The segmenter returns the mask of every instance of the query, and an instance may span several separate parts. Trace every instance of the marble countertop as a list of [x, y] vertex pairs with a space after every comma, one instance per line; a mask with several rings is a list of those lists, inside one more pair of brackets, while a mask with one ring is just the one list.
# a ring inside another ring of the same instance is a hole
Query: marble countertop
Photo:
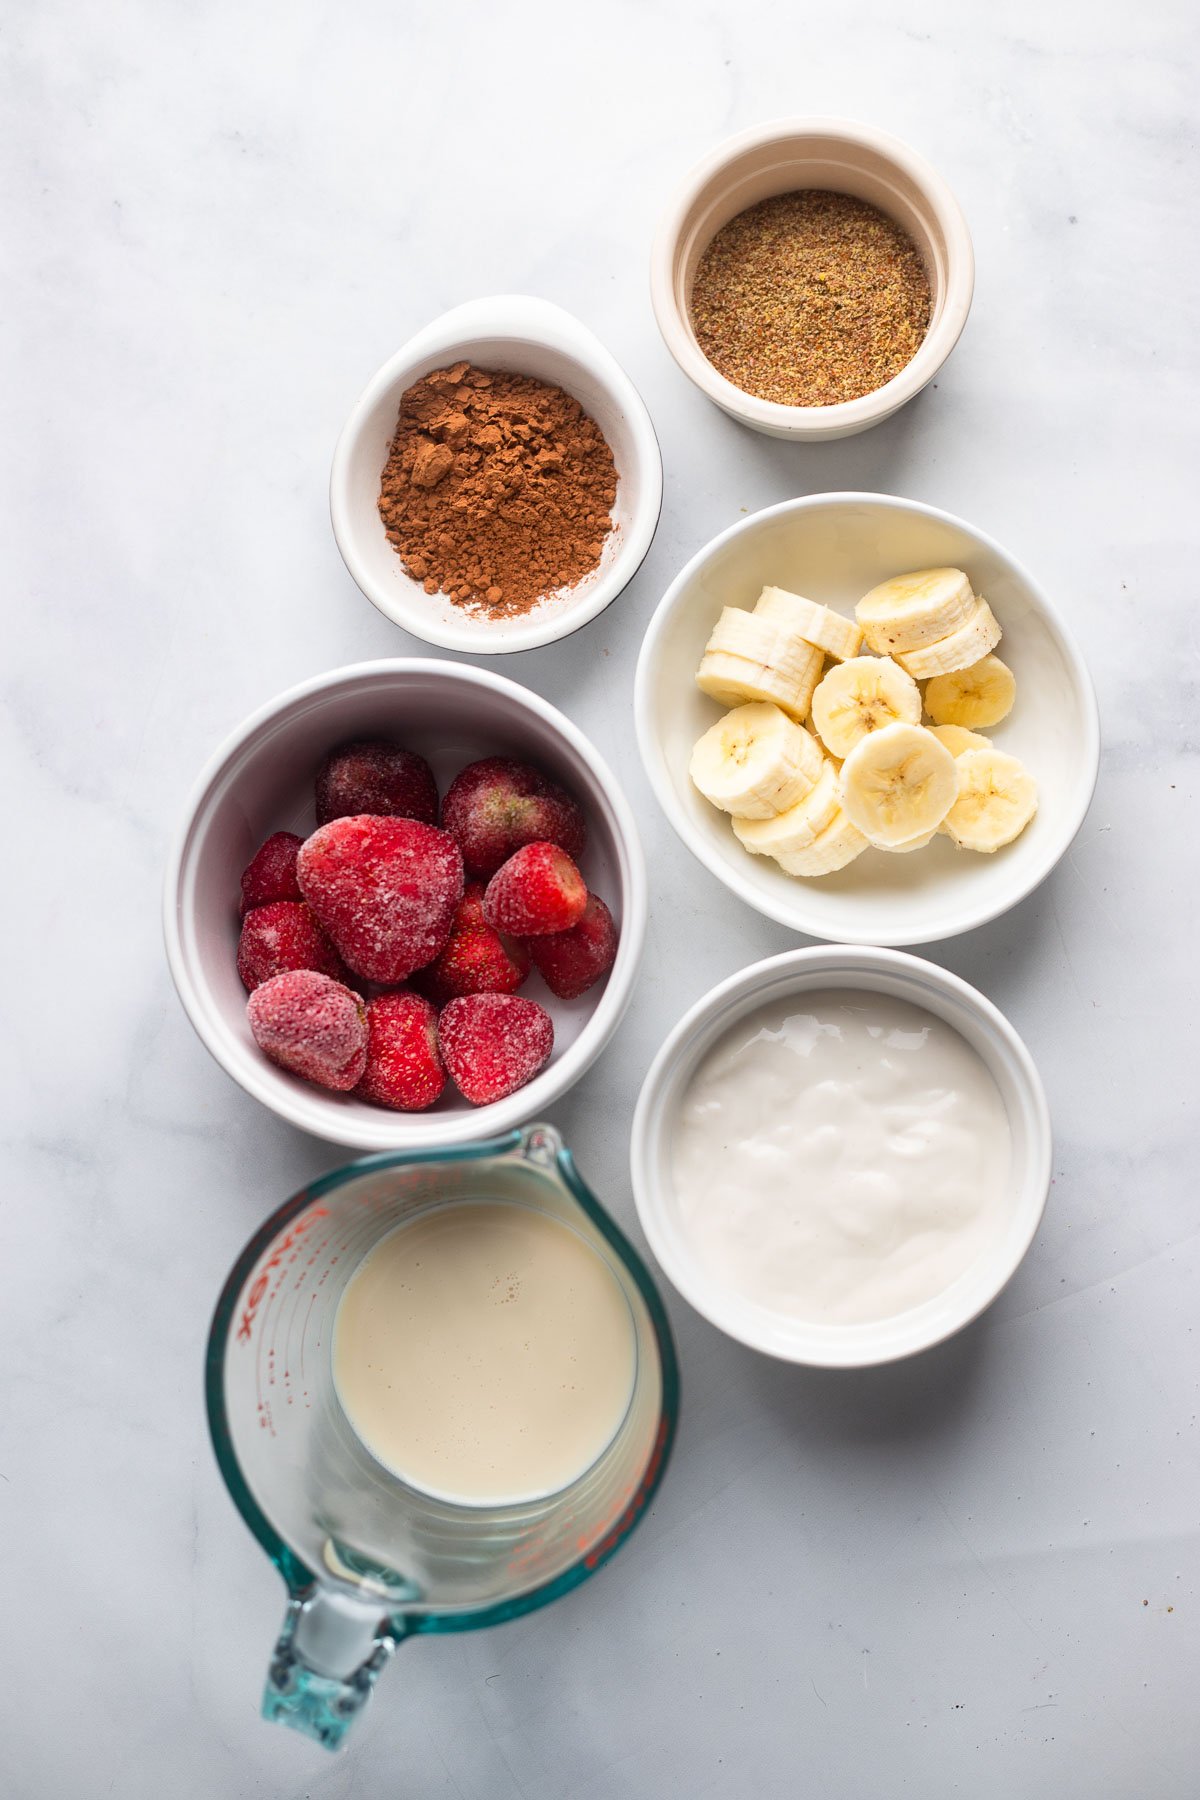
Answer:
[[[0, 1437], [0, 1789], [9, 1800], [237, 1800], [382, 1794], [484, 1800], [735, 1800], [771, 1796], [1171, 1800], [1196, 1793], [1200, 1602], [1197, 1580], [1197, 1235], [1194, 1114], [1196, 823], [1195, 376], [1195, 38], [1182, 0], [1122, 10], [1024, 1], [986, 16], [945, 0], [851, 0], [840, 8], [512, 5], [79, 5], [18, 6], [5, 34], [5, 604], [3, 764], [9, 806]], [[1056, 874], [1006, 919], [925, 953], [982, 987], [1012, 1018], [1043, 1068], [1057, 1131], [1054, 1188], [1036, 1247], [996, 1307], [957, 1340], [907, 1365], [853, 1375], [804, 1373], [739, 1350], [670, 1295], [687, 1393], [676, 1458], [649, 1519], [604, 1575], [546, 1611], [500, 1629], [405, 1646], [341, 1758], [257, 1720], [258, 1693], [284, 1596], [217, 1479], [201, 1412], [201, 1353], [211, 1302], [233, 1256], [264, 1213], [339, 1154], [272, 1119], [209, 1061], [169, 987], [157, 922], [163, 853], [194, 774], [218, 739], [267, 696], [327, 666], [415, 649], [357, 593], [332, 544], [325, 493], [332, 442], [363, 381], [416, 327], [459, 299], [503, 289], [544, 294], [582, 316], [619, 357], [649, 404], [665, 452], [666, 506], [651, 556], [621, 601], [572, 640], [495, 664], [562, 706], [610, 757], [639, 814], [657, 883], [645, 969], [631, 1013], [602, 1060], [554, 1114], [595, 1189], [631, 1228], [626, 1132], [639, 1081], [669, 1024], [716, 979], [795, 940], [738, 904], [674, 839], [649, 794], [631, 733], [631, 675], [645, 621], [681, 561], [740, 514], [798, 492], [864, 487], [938, 503], [992, 532], [1048, 586], [1087, 650], [1100, 698], [1106, 753], [1092, 813]], [[647, 250], [664, 195], [713, 141], [764, 116], [848, 112], [909, 138], [958, 191], [976, 240], [977, 298], [963, 341], [933, 389], [864, 437], [801, 449], [743, 432], [691, 389], [659, 343], [647, 299]]]

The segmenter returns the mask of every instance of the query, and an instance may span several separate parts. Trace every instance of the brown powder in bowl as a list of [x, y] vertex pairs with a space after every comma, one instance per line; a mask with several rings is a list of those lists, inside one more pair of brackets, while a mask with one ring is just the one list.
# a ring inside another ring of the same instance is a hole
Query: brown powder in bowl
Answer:
[[698, 261], [690, 303], [691, 320], [699, 347], [722, 375], [746, 393], [788, 406], [826, 406], [858, 398], [888, 383], [913, 359], [929, 327], [932, 305], [931, 285], [916, 244], [898, 224], [873, 205], [842, 193], [812, 189], [774, 196], [739, 213], [717, 233]]
[[618, 478], [611, 449], [595, 422], [564, 390], [527, 376], [478, 369], [464, 362], [426, 375], [403, 394], [396, 430], [382, 475], [378, 507], [388, 537], [407, 571], [431, 595], [441, 592], [459, 605], [497, 619], [527, 614], [550, 593], [573, 586], [598, 566], [612, 521]]

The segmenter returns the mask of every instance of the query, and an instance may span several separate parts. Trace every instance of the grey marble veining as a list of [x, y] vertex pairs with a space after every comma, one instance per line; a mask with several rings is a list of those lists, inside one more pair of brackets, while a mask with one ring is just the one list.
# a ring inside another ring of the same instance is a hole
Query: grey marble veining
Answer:
[[[16, 0], [2, 34], [4, 601], [0, 756], [8, 801], [0, 1425], [0, 1791], [13, 1800], [454, 1795], [460, 1800], [747, 1800], [753, 1796], [1184, 1800], [1196, 1792], [1198, 1650], [1195, 1110], [1197, 637], [1195, 592], [1195, 34], [1182, 0], [1125, 8], [856, 0], [832, 9], [679, 4], [349, 7]], [[257, 1723], [257, 1696], [283, 1593], [219, 1484], [202, 1421], [199, 1359], [211, 1301], [233, 1255], [269, 1207], [339, 1155], [268, 1117], [208, 1060], [173, 998], [158, 942], [160, 864], [193, 776], [217, 740], [264, 697], [326, 666], [414, 649], [359, 596], [333, 548], [324, 493], [333, 439], [363, 380], [416, 327], [456, 300], [505, 288], [541, 293], [583, 316], [623, 362], [649, 404], [665, 451], [666, 509], [650, 558], [619, 604], [567, 643], [496, 665], [555, 700], [603, 747], [639, 812], [657, 881], [645, 977], [616, 1042], [555, 1116], [601, 1196], [630, 1224], [624, 1133], [641, 1075], [670, 1022], [714, 980], [790, 941], [706, 876], [667, 830], [644, 781], [631, 734], [631, 674], [645, 620], [680, 562], [742, 512], [798, 492], [862, 486], [936, 502], [988, 529], [1038, 573], [1088, 647], [1107, 743], [1096, 803], [1068, 859], [1013, 915], [927, 953], [981, 986], [1010, 1014], [1042, 1065], [1057, 1127], [1056, 1177], [1044, 1229], [1015, 1282], [976, 1328], [913, 1364], [844, 1378], [788, 1371], [732, 1346], [671, 1297], [687, 1390], [677, 1458], [650, 1519], [605, 1575], [551, 1609], [497, 1631], [405, 1646], [343, 1758]], [[692, 391], [659, 344], [647, 301], [647, 248], [662, 199], [694, 158], [732, 128], [802, 110], [861, 115], [909, 138], [947, 175], [969, 215], [979, 266], [973, 317], [935, 389], [867, 436], [803, 450], [746, 434]]]

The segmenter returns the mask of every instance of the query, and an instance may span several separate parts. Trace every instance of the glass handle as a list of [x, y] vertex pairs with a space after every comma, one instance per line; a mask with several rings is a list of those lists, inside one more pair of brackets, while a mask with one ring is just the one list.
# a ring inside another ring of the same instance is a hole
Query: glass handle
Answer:
[[379, 1674], [394, 1653], [400, 1639], [389, 1617], [340, 1594], [317, 1586], [290, 1599], [281, 1634], [275, 1646], [263, 1695], [262, 1713], [265, 1720], [281, 1722], [335, 1751], [365, 1706]]

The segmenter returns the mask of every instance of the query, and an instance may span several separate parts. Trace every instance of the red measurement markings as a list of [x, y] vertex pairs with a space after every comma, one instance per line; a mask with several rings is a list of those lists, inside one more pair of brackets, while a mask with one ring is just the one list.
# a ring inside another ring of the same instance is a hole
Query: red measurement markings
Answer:
[[634, 1497], [614, 1527], [592, 1550], [584, 1559], [584, 1565], [590, 1572], [613, 1549], [617, 1546], [632, 1527], [646, 1501], [648, 1491], [655, 1481], [661, 1467], [667, 1431], [665, 1418], [660, 1423], [652, 1455]]
[[269, 1287], [271, 1273], [279, 1267], [287, 1253], [293, 1249], [297, 1241], [320, 1219], [328, 1216], [327, 1209], [314, 1208], [293, 1226], [284, 1238], [276, 1245], [267, 1261], [262, 1264], [246, 1298], [236, 1334], [237, 1341], [247, 1343], [251, 1342], [256, 1315]]

